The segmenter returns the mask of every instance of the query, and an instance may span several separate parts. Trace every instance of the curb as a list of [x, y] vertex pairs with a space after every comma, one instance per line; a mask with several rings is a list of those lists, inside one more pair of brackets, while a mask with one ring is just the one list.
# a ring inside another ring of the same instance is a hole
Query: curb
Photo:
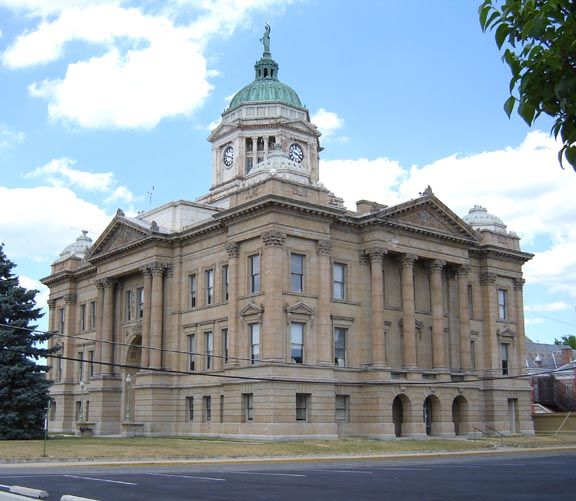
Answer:
[[533, 448], [499, 448], [487, 450], [436, 452], [403, 453], [366, 455], [295, 456], [267, 457], [226, 458], [192, 459], [141, 459], [114, 460], [104, 459], [100, 460], [25, 462], [0, 464], [0, 469], [29, 467], [34, 468], [43, 468], [69, 466], [87, 467], [96, 466], [118, 467], [123, 466], [151, 466], [174, 465], [196, 465], [258, 463], [317, 462], [344, 461], [395, 460], [472, 456], [485, 456], [523, 454], [554, 452], [576, 452], [576, 445], [572, 446], [557, 446]]

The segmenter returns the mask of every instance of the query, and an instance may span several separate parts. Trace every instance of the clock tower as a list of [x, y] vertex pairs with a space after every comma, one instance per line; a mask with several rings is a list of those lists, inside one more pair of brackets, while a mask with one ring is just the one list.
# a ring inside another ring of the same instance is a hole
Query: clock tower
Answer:
[[270, 45], [270, 28], [267, 24], [261, 41], [264, 47], [262, 57], [254, 64], [255, 80], [236, 93], [227, 109], [223, 112], [221, 122], [212, 132], [208, 139], [212, 144], [212, 185], [210, 194], [205, 197], [205, 201], [225, 206], [228, 195], [240, 188], [256, 183], [271, 175], [307, 185], [317, 185], [319, 177], [319, 130], [310, 121], [308, 110], [303, 106], [296, 92], [278, 79], [279, 65], [271, 58]]

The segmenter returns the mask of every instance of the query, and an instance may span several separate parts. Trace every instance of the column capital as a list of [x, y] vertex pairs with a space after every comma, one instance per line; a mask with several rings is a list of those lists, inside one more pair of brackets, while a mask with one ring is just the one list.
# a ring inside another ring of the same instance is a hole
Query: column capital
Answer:
[[433, 272], [439, 272], [443, 270], [446, 265], [446, 261], [437, 259], [428, 262], [427, 265], [430, 271]]
[[160, 276], [164, 275], [164, 273], [168, 271], [169, 266], [165, 263], [154, 262], [149, 265], [150, 272], [151, 272], [153, 276]]
[[105, 278], [97, 279], [96, 278], [95, 283], [97, 288], [100, 289], [109, 288], [114, 287], [117, 281], [115, 279], [108, 277]]
[[149, 265], [146, 265], [139, 267], [139, 271], [145, 276], [147, 276], [151, 275], [151, 269]]
[[77, 299], [77, 294], [74, 292], [68, 292], [63, 297], [66, 304], [71, 304], [76, 303]]
[[458, 265], [455, 269], [455, 273], [456, 277], [460, 277], [465, 278], [467, 277], [469, 273], [471, 268], [470, 265]]
[[381, 262], [383, 258], [384, 255], [387, 254], [388, 250], [387, 249], [383, 247], [376, 246], [370, 248], [364, 249], [364, 254], [369, 257], [370, 261], [373, 262]]
[[414, 264], [415, 261], [418, 260], [418, 256], [415, 254], [404, 254], [399, 257], [399, 260], [403, 268], [412, 268]]
[[239, 257], [239, 246], [238, 242], [230, 241], [226, 243], [225, 248], [226, 251], [229, 259], [235, 259]]
[[56, 302], [57, 301], [53, 299], [49, 299], [47, 300], [47, 304], [49, 308], [50, 309], [54, 309]]
[[331, 255], [332, 245], [330, 240], [318, 240], [317, 243], [317, 253], [320, 255], [329, 256]]
[[525, 283], [526, 282], [525, 279], [521, 278], [515, 278], [513, 282], [514, 282], [514, 289], [517, 290], [522, 290]]
[[270, 230], [263, 233], [261, 237], [263, 242], [266, 247], [283, 247], [286, 238], [286, 234], [282, 232], [275, 230]]
[[482, 286], [486, 286], [493, 285], [496, 281], [497, 276], [496, 273], [490, 272], [484, 272], [480, 273], [480, 283]]

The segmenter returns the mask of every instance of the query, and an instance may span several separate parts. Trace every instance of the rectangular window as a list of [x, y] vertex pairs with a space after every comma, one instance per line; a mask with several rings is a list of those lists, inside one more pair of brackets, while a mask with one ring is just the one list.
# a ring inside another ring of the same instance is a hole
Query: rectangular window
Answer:
[[131, 304], [132, 300], [132, 291], [130, 290], [126, 290], [125, 292], [124, 305], [124, 316], [126, 321], [130, 321], [132, 318]]
[[346, 265], [341, 263], [333, 263], [333, 298], [342, 300], [346, 299]]
[[193, 421], [194, 417], [194, 397], [190, 396], [191, 397], [186, 397], [186, 410], [187, 420], [189, 421]]
[[474, 303], [473, 302], [473, 288], [471, 284], [469, 284], [467, 290], [468, 301], [468, 305], [469, 317], [473, 318], [474, 315], [473, 310]]
[[205, 366], [206, 370], [213, 369], [213, 334], [211, 331], [205, 333]]
[[505, 343], [501, 343], [500, 347], [501, 359], [501, 363], [502, 375], [509, 375], [509, 345]]
[[86, 304], [81, 304], [80, 307], [79, 316], [80, 314], [79, 323], [80, 331], [85, 331], [86, 329]]
[[229, 360], [228, 336], [228, 330], [229, 329], [225, 328], [221, 330], [222, 338], [222, 346], [224, 363], [227, 363]]
[[336, 395], [335, 406], [335, 412], [336, 422], [349, 422], [349, 395]]
[[65, 323], [65, 310], [64, 308], [60, 308], [59, 311], [59, 323], [58, 332], [62, 334], [64, 333]]
[[83, 381], [84, 379], [84, 352], [79, 352], [78, 355], [78, 381]]
[[249, 324], [250, 336], [250, 358], [251, 364], [253, 364], [260, 360], [260, 323]]
[[210, 269], [205, 271], [205, 304], [210, 305], [214, 303], [214, 270]]
[[334, 330], [334, 355], [335, 365], [339, 367], [344, 367], [346, 364], [346, 346], [347, 328], [337, 327]]
[[90, 304], [90, 329], [94, 329], [96, 326], [96, 301], [91, 301]]
[[256, 254], [256, 255], [249, 256], [249, 270], [250, 276], [249, 293], [255, 293], [260, 292], [260, 255]]
[[193, 275], [189, 275], [189, 304], [190, 308], [195, 308], [197, 305], [197, 278], [196, 274], [191, 274]]
[[304, 280], [304, 260], [305, 256], [300, 254], [290, 254], [290, 284], [292, 292], [303, 292]]
[[508, 310], [507, 293], [507, 289], [498, 289], [498, 314], [500, 320], [506, 320], [508, 317]]
[[308, 421], [309, 417], [309, 410], [310, 394], [304, 393], [296, 393], [296, 421]]
[[76, 401], [75, 412], [75, 420], [80, 422], [82, 411], [81, 407], [82, 405], [81, 401]]
[[60, 382], [62, 378], [63, 372], [63, 367], [64, 361], [62, 357], [63, 356], [58, 356], [57, 363], [57, 381]]
[[251, 156], [246, 158], [245, 167], [245, 171], [247, 175], [252, 169], [253, 165], [253, 159]]
[[246, 393], [242, 395], [242, 410], [243, 422], [248, 422], [253, 421], [253, 393]]
[[137, 317], [139, 318], [143, 318], [144, 316], [144, 287], [140, 287], [136, 289], [137, 301]]
[[89, 357], [89, 370], [88, 374], [91, 379], [94, 375], [94, 350], [90, 350], [88, 353]]
[[290, 325], [291, 335], [291, 361], [294, 363], [298, 363], [302, 364], [303, 362], [304, 333], [304, 324], [292, 322]]
[[192, 335], [188, 335], [188, 361], [189, 359], [188, 366], [190, 371], [195, 371], [196, 348], [196, 338], [195, 334], [190, 334]]
[[204, 420], [206, 422], [211, 421], [211, 396], [204, 396], [203, 399]]
[[224, 395], [220, 395], [220, 401], [219, 412], [220, 422], [223, 423], [224, 421]]
[[471, 356], [471, 361], [472, 369], [476, 369], [476, 344], [475, 340], [471, 340], [470, 342]]
[[222, 268], [222, 293], [223, 301], [228, 301], [229, 297], [229, 266], [227, 265], [223, 265]]
[[90, 417], [90, 402], [88, 399], [85, 403], [85, 407], [84, 418], [85, 421], [89, 421]]

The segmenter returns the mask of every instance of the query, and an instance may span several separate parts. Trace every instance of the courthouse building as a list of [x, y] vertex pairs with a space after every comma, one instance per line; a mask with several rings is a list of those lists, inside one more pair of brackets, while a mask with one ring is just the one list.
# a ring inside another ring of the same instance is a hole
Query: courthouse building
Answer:
[[529, 383], [522, 377], [525, 354], [522, 265], [532, 256], [520, 250], [519, 238], [479, 205], [461, 219], [427, 188], [412, 200], [391, 207], [362, 199], [353, 212], [345, 208], [342, 200], [319, 183], [320, 134], [296, 92], [278, 79], [278, 64], [271, 58], [268, 27], [263, 37], [264, 53], [255, 65], [255, 80], [237, 93], [209, 138], [212, 148], [212, 185], [208, 193], [195, 201], [178, 200], [130, 218], [120, 210], [94, 243], [85, 233], [63, 251], [42, 283], [50, 287], [50, 330], [62, 334], [53, 339], [63, 347], [48, 376], [53, 379], [50, 430], [68, 432], [89, 428], [96, 434], [191, 435], [277, 439], [286, 438], [356, 436], [387, 438], [398, 436], [453, 436], [491, 429], [506, 433], [532, 433]]

